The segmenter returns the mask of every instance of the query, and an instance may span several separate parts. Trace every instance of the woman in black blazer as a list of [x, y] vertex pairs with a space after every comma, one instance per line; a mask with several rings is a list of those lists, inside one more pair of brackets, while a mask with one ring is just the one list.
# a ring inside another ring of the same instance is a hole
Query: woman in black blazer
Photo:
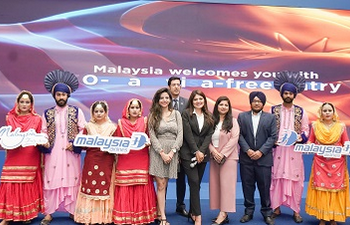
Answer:
[[204, 173], [206, 165], [209, 160], [209, 149], [208, 147], [211, 141], [211, 137], [214, 131], [214, 122], [211, 114], [208, 109], [206, 96], [201, 90], [194, 90], [190, 96], [187, 107], [182, 114], [184, 139], [183, 140], [183, 144], [180, 151], [181, 162], [185, 170], [185, 172], [188, 177], [188, 181], [190, 188], [190, 209], [189, 218], [197, 225], [201, 225], [202, 221], [201, 215], [200, 198], [200, 186]]

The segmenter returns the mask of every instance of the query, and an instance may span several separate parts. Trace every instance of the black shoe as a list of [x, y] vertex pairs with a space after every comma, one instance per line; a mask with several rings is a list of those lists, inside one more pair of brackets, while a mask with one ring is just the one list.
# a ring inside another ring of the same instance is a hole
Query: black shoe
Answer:
[[270, 216], [268, 216], [264, 218], [265, 223], [268, 225], [274, 225], [274, 219]]
[[188, 222], [191, 221], [193, 223], [195, 223], [195, 220], [193, 218], [191, 213], [188, 213], [187, 219], [188, 217]]
[[[229, 223], [229, 221], [228, 214], [225, 219], [224, 218], [225, 223]], [[216, 217], [212, 219], [213, 224], [217, 219], [217, 217]]]
[[251, 215], [245, 214], [240, 220], [241, 224], [242, 223], [248, 222], [253, 219], [253, 215]]
[[216, 221], [212, 221], [214, 222], [210, 225], [222, 225], [230, 222], [229, 221], [228, 216], [227, 215], [226, 218], [222, 221], [219, 223], [217, 223]]
[[187, 217], [188, 217], [189, 214], [188, 213], [185, 208], [177, 208], [176, 211], [176, 213], [182, 216]]
[[296, 216], [296, 214], [293, 214], [293, 217], [292, 217], [295, 223], [302, 223], [303, 221], [303, 219], [300, 215]]

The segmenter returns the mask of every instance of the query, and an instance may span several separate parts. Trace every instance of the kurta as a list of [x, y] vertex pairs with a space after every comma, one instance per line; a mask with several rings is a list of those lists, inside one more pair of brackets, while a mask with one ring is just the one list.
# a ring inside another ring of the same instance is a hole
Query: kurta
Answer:
[[[230, 132], [226, 133], [224, 130], [220, 130], [219, 139], [219, 145], [216, 150], [221, 153], [227, 158], [224, 164], [220, 165], [211, 157], [210, 160], [210, 170], [209, 185], [210, 205], [210, 209], [219, 209], [225, 212], [236, 212], [236, 194], [237, 172], [237, 168], [239, 149], [238, 145], [239, 133], [239, 126], [236, 119], [233, 118], [233, 126]], [[209, 148], [210, 152], [211, 151], [216, 148], [210, 143]]]
[[[304, 167], [302, 153], [298, 152], [294, 152], [294, 146], [277, 146], [273, 152], [273, 156], [272, 179], [270, 192], [271, 200], [271, 207], [274, 209], [282, 205], [286, 206], [299, 213], [304, 183]], [[280, 126], [278, 139], [281, 139], [284, 129], [294, 130], [294, 122], [295, 118], [294, 111], [294, 105], [289, 109], [281, 105]], [[301, 121], [301, 132], [303, 132], [305, 136], [308, 136], [309, 131], [307, 114], [304, 111]]]
[[[177, 178], [178, 156], [178, 152], [183, 142], [183, 130], [182, 119], [180, 114], [177, 110], [173, 110], [170, 115], [167, 121], [163, 119], [160, 122], [159, 128], [156, 132], [152, 129], [149, 130], [151, 144], [150, 151], [150, 166], [149, 173], [155, 176], [165, 178]], [[163, 150], [167, 154], [173, 149], [177, 150], [169, 164], [165, 164], [162, 159], [160, 155], [160, 151]]]
[[[65, 149], [69, 144], [67, 132], [67, 106], [61, 107], [55, 106], [55, 113], [56, 135], [54, 145], [50, 154], [45, 154], [44, 164], [45, 162], [44, 175], [44, 198], [45, 214], [51, 214], [57, 211], [69, 212], [70, 214], [74, 213], [77, 196], [79, 191], [81, 172], [81, 155]], [[78, 124], [79, 130], [81, 133], [86, 122], [82, 110], [78, 109]], [[47, 133], [47, 125], [45, 117], [43, 119], [43, 133]]]
[[[349, 174], [347, 168], [346, 156], [342, 156], [341, 158], [327, 158], [315, 154], [309, 181], [305, 206], [305, 210], [307, 214], [315, 216], [317, 219], [329, 221], [332, 220], [341, 222], [345, 222], [346, 218], [350, 216], [349, 178]], [[349, 140], [344, 125], [344, 128], [340, 138], [337, 142], [331, 145], [338, 145], [343, 146], [345, 142]], [[309, 139], [309, 142], [313, 143], [320, 144], [315, 136], [314, 128], [312, 128]]]
[[[0, 195], [0, 218], [5, 220], [18, 221], [28, 221], [36, 217], [43, 209], [42, 176], [40, 164], [40, 152], [36, 146], [29, 146], [27, 147], [19, 147], [15, 149], [7, 150], [7, 153], [1, 176]], [[38, 133], [40, 133], [42, 124], [40, 116], [31, 114], [25, 115], [12, 115], [12, 117], [8, 115], [7, 125], [11, 125], [13, 129], [20, 127], [22, 132], [33, 129]]]

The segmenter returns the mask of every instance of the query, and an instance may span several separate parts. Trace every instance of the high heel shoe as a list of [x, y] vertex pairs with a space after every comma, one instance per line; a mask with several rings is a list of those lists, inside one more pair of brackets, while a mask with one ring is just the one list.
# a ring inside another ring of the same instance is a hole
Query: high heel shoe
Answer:
[[193, 219], [192, 214], [193, 213], [188, 213], [188, 223], [191, 219], [191, 222], [195, 223], [195, 219]]
[[216, 222], [216, 220], [214, 221], [213, 222], [211, 225], [222, 225], [230, 222], [229, 221], [228, 214], [225, 219], [224, 217], [224, 220], [219, 223]]
[[[229, 223], [229, 219], [228, 214], [225, 219], [224, 218], [225, 223]], [[212, 219], [213, 224], [217, 219], [217, 217], [216, 217]]]

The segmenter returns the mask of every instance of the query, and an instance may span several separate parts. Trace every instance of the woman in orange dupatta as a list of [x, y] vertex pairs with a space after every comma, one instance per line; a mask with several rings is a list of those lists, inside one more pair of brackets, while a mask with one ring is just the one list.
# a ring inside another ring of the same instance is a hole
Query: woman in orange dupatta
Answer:
[[[36, 218], [39, 212], [43, 211], [42, 177], [42, 173], [40, 165], [41, 154], [36, 146], [31, 146], [23, 147], [21, 146], [15, 149], [7, 150], [7, 153], [1, 176], [0, 195], [0, 217], [2, 220], [1, 225], [5, 225], [9, 224], [9, 221], [22, 221], [26, 223], [30, 223], [32, 219]], [[42, 124], [41, 117], [34, 111], [34, 99], [32, 94], [28, 91], [22, 91], [17, 97], [14, 108], [7, 114], [6, 121], [7, 125], [12, 127], [12, 131], [17, 128], [21, 128], [21, 132], [27, 131], [30, 129], [34, 129], [36, 133], [40, 133]]]
[[[95, 148], [86, 148], [86, 154], [83, 167], [81, 185], [77, 200], [74, 216], [75, 222], [87, 224], [107, 224], [112, 222], [112, 213], [114, 197], [113, 198], [114, 190], [114, 169], [115, 155], [108, 152], [103, 151], [99, 148], [93, 147]], [[101, 136], [115, 136], [116, 126], [108, 117], [108, 104], [104, 101], [95, 101], [91, 107], [91, 118], [84, 128], [83, 134]]]
[[[306, 199], [306, 213], [314, 216], [321, 221], [318, 225], [325, 225], [327, 220], [332, 225], [337, 225], [336, 221], [345, 222], [346, 218], [350, 216], [349, 182], [349, 176], [347, 166], [346, 156], [344, 155], [339, 158], [328, 158], [315, 154], [314, 157]], [[333, 104], [329, 103], [323, 103], [319, 110], [319, 119], [312, 124], [312, 129], [309, 138], [309, 143], [314, 143], [320, 145], [328, 145], [343, 146], [345, 142], [349, 140], [346, 130], [345, 124], [339, 121]]]
[[[148, 224], [152, 222], [156, 219], [156, 196], [153, 182], [148, 170], [149, 168], [149, 149], [147, 145], [141, 150], [133, 151], [132, 149], [128, 154], [119, 154], [116, 169], [116, 177], [115, 198], [113, 214], [113, 222], [116, 224]], [[147, 129], [147, 118], [142, 116], [143, 111], [141, 101], [137, 99], [131, 99], [125, 106], [122, 114], [122, 118], [118, 122], [117, 135], [121, 137], [131, 137], [133, 132], [142, 132], [146, 133]]]

